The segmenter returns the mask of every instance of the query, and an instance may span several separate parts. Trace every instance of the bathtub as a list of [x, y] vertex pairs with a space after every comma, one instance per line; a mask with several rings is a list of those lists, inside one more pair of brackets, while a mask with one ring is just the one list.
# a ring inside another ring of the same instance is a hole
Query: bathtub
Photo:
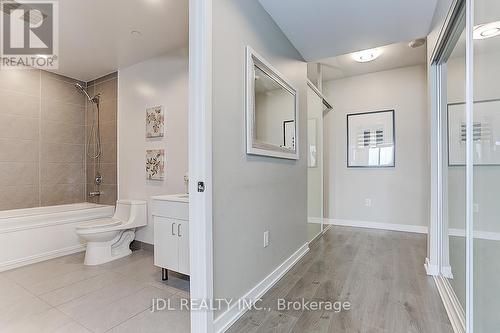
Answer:
[[76, 234], [76, 225], [84, 221], [112, 216], [114, 212], [114, 206], [102, 205], [87, 203], [74, 204], [3, 211], [0, 211], [0, 272], [22, 266], [86, 250], [84, 245]]

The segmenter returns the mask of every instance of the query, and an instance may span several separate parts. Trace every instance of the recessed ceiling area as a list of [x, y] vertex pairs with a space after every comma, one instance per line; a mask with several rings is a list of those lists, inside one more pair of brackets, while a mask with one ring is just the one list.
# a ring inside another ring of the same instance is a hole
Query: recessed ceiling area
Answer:
[[59, 0], [59, 69], [53, 72], [81, 80], [88, 81], [100, 77], [116, 70], [178, 49], [187, 48], [188, 44], [188, 0], [92, 0], [79, 1], [71, 0]]
[[321, 59], [379, 46], [402, 42], [428, 35], [436, 6], [437, 0], [351, 0], [347, 1], [331, 0], [286, 0], [258, 0], [302, 55], [306, 61], [311, 62]]
[[403, 67], [422, 64], [426, 64], [426, 44], [416, 48], [411, 48], [408, 41], [376, 48], [380, 51], [379, 57], [372, 61], [360, 63], [354, 60], [351, 53], [334, 57], [322, 59], [318, 61], [322, 65], [323, 75], [323, 81], [329, 81], [346, 77], [364, 74], [386, 70]]

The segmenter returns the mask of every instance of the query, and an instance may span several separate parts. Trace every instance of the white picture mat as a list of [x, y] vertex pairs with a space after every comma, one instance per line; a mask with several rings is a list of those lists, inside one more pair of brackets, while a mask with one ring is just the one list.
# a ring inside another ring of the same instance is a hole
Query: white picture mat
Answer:
[[[354, 114], [347, 115], [348, 129], [348, 167], [391, 167], [395, 165], [394, 118], [394, 110], [382, 111]], [[371, 137], [374, 141], [377, 131], [382, 131], [383, 135], [383, 141], [374, 146], [373, 145], [365, 146], [360, 145], [360, 141], [363, 135], [367, 131], [371, 133]]]
[[[500, 100], [493, 100], [491, 101], [483, 101], [474, 103], [473, 113], [474, 117], [473, 121], [476, 126], [481, 127], [481, 140], [477, 141], [475, 139], [473, 148], [475, 165], [500, 165]], [[448, 107], [448, 160], [450, 166], [461, 166], [465, 165], [466, 155], [466, 145], [462, 138], [462, 128], [466, 123], [465, 104], [450, 104]], [[475, 135], [480, 135], [478, 131]]]

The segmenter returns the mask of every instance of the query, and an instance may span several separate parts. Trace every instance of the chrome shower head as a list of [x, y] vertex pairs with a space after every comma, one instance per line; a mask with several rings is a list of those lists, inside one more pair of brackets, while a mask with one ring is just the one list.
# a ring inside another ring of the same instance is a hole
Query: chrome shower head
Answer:
[[75, 83], [75, 85], [76, 89], [80, 91], [81, 93], [85, 94], [85, 95], [90, 102], [93, 102], [93, 98], [91, 98], [89, 94], [87, 92], [85, 88], [79, 83]]

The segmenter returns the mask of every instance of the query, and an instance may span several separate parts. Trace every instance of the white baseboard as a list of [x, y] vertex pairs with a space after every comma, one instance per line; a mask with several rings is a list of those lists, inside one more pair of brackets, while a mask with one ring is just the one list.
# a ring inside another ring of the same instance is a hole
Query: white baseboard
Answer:
[[451, 286], [449, 281], [445, 277], [439, 276], [434, 276], [434, 280], [448, 315], [450, 322], [455, 333], [466, 333], [465, 322], [465, 313], [458, 299]]
[[[330, 219], [326, 218], [322, 220], [324, 224], [328, 224], [340, 226], [345, 226], [363, 228], [376, 229], [405, 232], [427, 234], [428, 232], [428, 226], [407, 225], [403, 224], [385, 223], [376, 222], [368, 221], [363, 221], [343, 219]], [[311, 223], [320, 223], [321, 219], [311, 218], [308, 221]]]
[[[500, 241], [500, 233], [496, 232], [484, 231], [478, 230], [474, 230], [474, 239]], [[465, 237], [465, 229], [451, 228], [449, 228], [448, 232], [449, 236], [460, 237]]]
[[[308, 243], [306, 243], [287, 259], [270, 274], [261, 281], [242, 297], [240, 299], [244, 300], [248, 304], [254, 304], [259, 299], [272, 287], [309, 251]], [[224, 332], [228, 329], [249, 309], [248, 305], [241, 309], [238, 305], [238, 302], [233, 302], [232, 306], [214, 321], [214, 331], [218, 333]]]
[[36, 263], [55, 258], [72, 254], [79, 252], [85, 251], [86, 247], [84, 243], [79, 245], [73, 246], [61, 249], [56, 250], [18, 259], [0, 263], [0, 272], [16, 268], [27, 265]]

